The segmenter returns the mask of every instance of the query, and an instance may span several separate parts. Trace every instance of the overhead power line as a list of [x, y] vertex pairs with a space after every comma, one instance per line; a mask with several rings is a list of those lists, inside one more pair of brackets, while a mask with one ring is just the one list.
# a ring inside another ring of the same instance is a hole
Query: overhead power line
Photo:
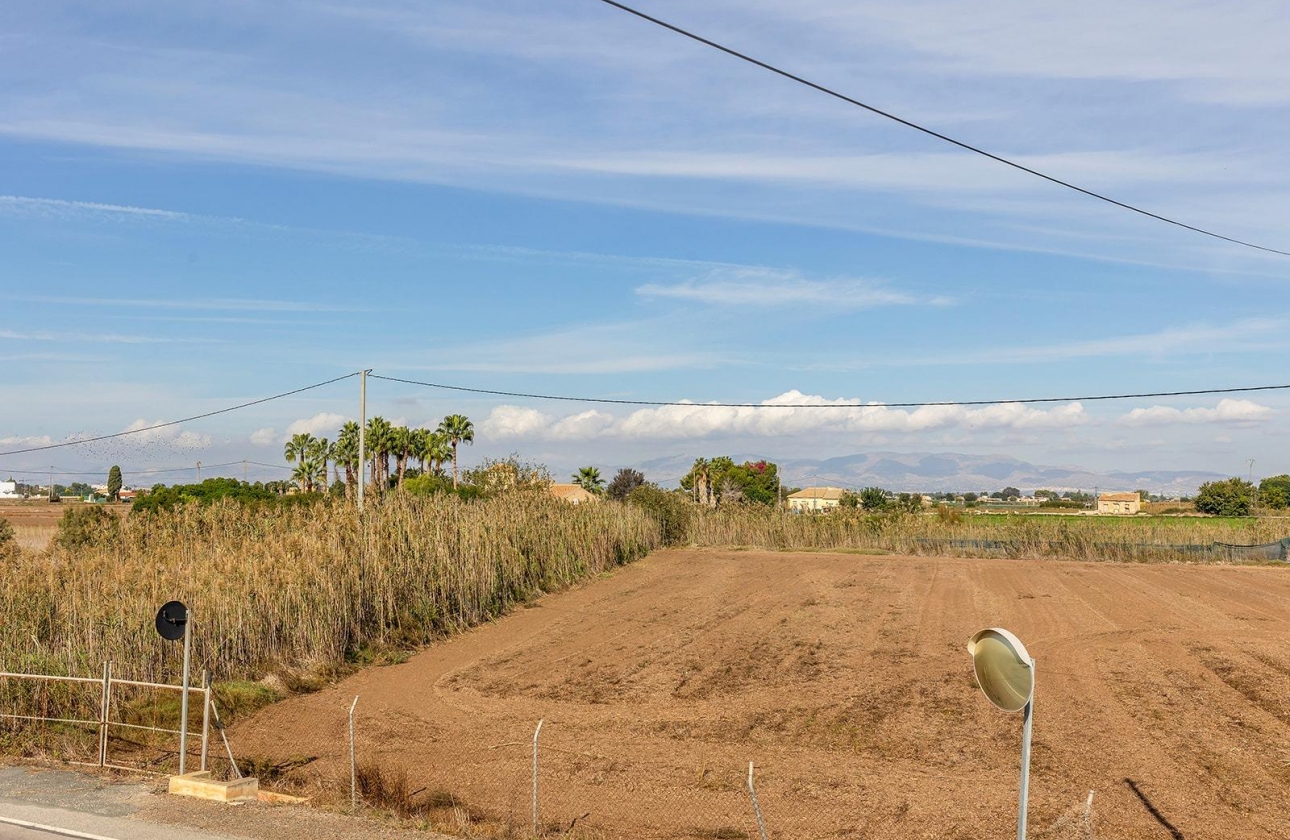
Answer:
[[[195, 470], [194, 463], [181, 467], [146, 469], [137, 469], [129, 467], [122, 467], [123, 475], [129, 478], [169, 473], [190, 472]], [[205, 471], [236, 466], [253, 466], [288, 471], [292, 471], [291, 467], [246, 460], [239, 460], [230, 462], [212, 464], [202, 463], [201, 469]], [[71, 470], [56, 467], [51, 473], [55, 476], [103, 476], [106, 470]], [[0, 474], [45, 477], [51, 474], [50, 470], [33, 469], [9, 470], [0, 468]]]
[[322, 382], [313, 384], [275, 395], [220, 409], [188, 417], [156, 424], [145, 428], [39, 446], [0, 452], [0, 457], [57, 449], [140, 434], [220, 415], [258, 405], [318, 388], [359, 375], [358, 371]]
[[794, 408], [827, 409], [888, 408], [915, 408], [939, 406], [970, 406], [1106, 401], [1164, 397], [1244, 393], [1290, 389], [1290, 384], [1174, 391], [1082, 396], [982, 400], [905, 402], [859, 404], [854, 403], [737, 403], [633, 400], [517, 392], [466, 387], [369, 374], [369, 378], [452, 391], [527, 399], [652, 407], [746, 408], [759, 409]]
[[947, 143], [1055, 184], [1129, 211], [1200, 234], [1230, 243], [1281, 256], [1290, 256], [1290, 252], [1234, 238], [1164, 216], [1034, 169], [1018, 162], [949, 136], [849, 96], [829, 87], [812, 81], [641, 11], [616, 0], [599, 0], [601, 2], [743, 61]]

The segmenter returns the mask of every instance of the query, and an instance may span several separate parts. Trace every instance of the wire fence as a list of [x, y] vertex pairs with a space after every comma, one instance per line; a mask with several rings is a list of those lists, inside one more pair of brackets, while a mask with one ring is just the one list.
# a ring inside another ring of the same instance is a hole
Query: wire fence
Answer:
[[[0, 745], [6, 752], [95, 766], [159, 774], [178, 773], [182, 763], [189, 772], [222, 764], [221, 773], [237, 774], [206, 675], [189, 688], [190, 701], [186, 727], [181, 727], [183, 686], [117, 678], [110, 663], [104, 663], [101, 677], [90, 677], [0, 672]], [[187, 728], [185, 762], [180, 762], [180, 733]], [[212, 745], [224, 752], [211, 754]]]
[[[507, 724], [494, 730], [489, 740], [451, 749], [436, 737], [408, 729], [408, 735], [425, 741], [424, 760], [408, 763], [406, 744], [389, 742], [383, 722], [363, 717], [361, 698], [355, 698], [330, 721], [319, 721], [309, 744], [284, 741], [272, 756], [247, 760], [269, 770], [260, 787], [311, 798], [318, 804], [395, 813], [442, 834], [473, 838], [521, 838], [563, 836], [604, 840], [738, 840], [900, 838], [911, 836], [906, 805], [873, 802], [865, 787], [873, 781], [821, 763], [806, 767], [771, 756], [765, 763], [734, 758], [740, 747], [727, 748], [722, 757], [694, 766], [627, 740], [611, 752], [579, 742], [576, 733], [551, 720]], [[1092, 799], [1075, 804], [1054, 823], [1035, 827], [1030, 836], [1052, 840], [1092, 840]], [[321, 734], [341, 740], [324, 756], [309, 753]]]

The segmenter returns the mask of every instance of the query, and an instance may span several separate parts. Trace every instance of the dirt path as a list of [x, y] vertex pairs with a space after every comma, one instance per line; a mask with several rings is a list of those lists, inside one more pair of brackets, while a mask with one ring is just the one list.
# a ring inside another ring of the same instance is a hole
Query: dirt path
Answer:
[[1290, 836], [1290, 570], [1277, 568], [1132, 565], [729, 551], [666, 551], [605, 578], [433, 647], [401, 665], [367, 670], [328, 690], [273, 706], [231, 732], [238, 752], [279, 757], [318, 756], [300, 775], [325, 780], [348, 774], [344, 711], [359, 694], [359, 760], [406, 768], [413, 789], [450, 793], [468, 806], [461, 813], [528, 825], [532, 726], [543, 717], [542, 822], [583, 827], [603, 836], [732, 837], [757, 830], [743, 782], [750, 759], [758, 765], [758, 792], [772, 837], [959, 838], [1007, 837], [1014, 822], [1020, 719], [994, 711], [975, 688], [964, 643], [981, 626], [1004, 625], [1024, 639], [1038, 662], [1031, 819], [1035, 837], [1095, 789], [1094, 822], [1098, 838], [1282, 838]]

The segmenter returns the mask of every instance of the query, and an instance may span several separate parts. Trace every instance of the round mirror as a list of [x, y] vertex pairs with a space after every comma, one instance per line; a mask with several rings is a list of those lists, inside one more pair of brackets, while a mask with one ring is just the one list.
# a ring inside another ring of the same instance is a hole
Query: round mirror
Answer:
[[175, 641], [182, 639], [184, 635], [184, 630], [188, 615], [187, 607], [181, 602], [172, 600], [161, 607], [156, 617], [155, 626], [158, 633], [166, 640]]
[[977, 681], [988, 699], [999, 708], [1009, 712], [1021, 711], [1032, 698], [1034, 684], [1034, 675], [1031, 658], [1022, 642], [1009, 631], [999, 628], [990, 628], [977, 632], [968, 643], [968, 652], [972, 657]]

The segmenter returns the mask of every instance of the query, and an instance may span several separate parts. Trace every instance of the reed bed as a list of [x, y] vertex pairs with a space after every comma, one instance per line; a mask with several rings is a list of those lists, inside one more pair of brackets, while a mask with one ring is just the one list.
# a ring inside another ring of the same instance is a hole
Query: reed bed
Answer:
[[659, 522], [639, 509], [617, 504], [571, 506], [540, 494], [519, 492], [466, 503], [452, 496], [412, 497], [396, 495], [373, 501], [362, 515], [343, 502], [321, 501], [311, 506], [250, 507], [228, 502], [92, 522], [63, 530], [48, 551], [22, 551], [0, 562], [0, 669], [95, 676], [109, 659], [119, 677], [174, 682], [180, 669], [177, 647], [158, 638], [152, 622], [160, 604], [175, 598], [188, 604], [194, 620], [194, 668], [209, 670], [216, 680], [257, 680], [274, 674], [290, 688], [327, 678], [350, 662], [372, 661], [373, 651], [406, 648], [490, 619], [538, 593], [554, 590], [640, 557], [660, 544]]
[[1279, 519], [1230, 519], [1187, 517], [1105, 517], [1017, 514], [969, 514], [953, 511], [913, 514], [834, 511], [824, 515], [800, 515], [741, 508], [702, 512], [689, 523], [689, 541], [700, 546], [745, 546], [779, 550], [835, 549], [876, 550], [919, 555], [1046, 557], [1096, 561], [1167, 561], [1218, 559], [1188, 548], [1218, 543], [1248, 545], [1276, 542], [1290, 534], [1290, 522]]

